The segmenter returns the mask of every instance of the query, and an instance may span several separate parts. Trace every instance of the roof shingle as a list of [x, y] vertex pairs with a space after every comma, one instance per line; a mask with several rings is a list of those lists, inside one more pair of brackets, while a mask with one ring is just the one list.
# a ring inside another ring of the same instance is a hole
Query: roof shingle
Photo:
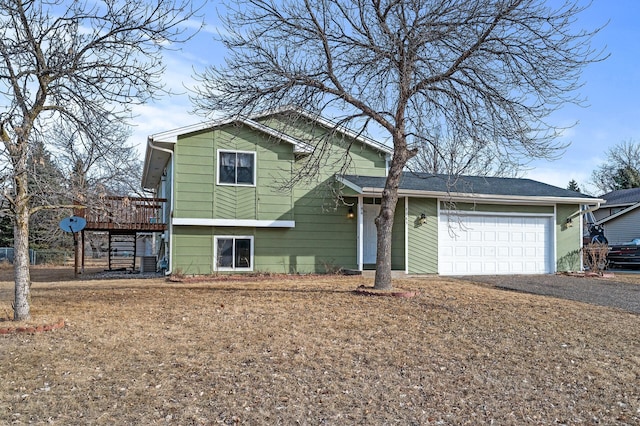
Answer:
[[[504, 196], [539, 197], [582, 198], [586, 201], [594, 200], [594, 197], [529, 179], [473, 176], [455, 176], [436, 174], [404, 172], [402, 178], [399, 189], [409, 191], [423, 191], [445, 193], [478, 194]], [[361, 188], [384, 188], [386, 177], [375, 177], [351, 175], [344, 175], [344, 179]]]

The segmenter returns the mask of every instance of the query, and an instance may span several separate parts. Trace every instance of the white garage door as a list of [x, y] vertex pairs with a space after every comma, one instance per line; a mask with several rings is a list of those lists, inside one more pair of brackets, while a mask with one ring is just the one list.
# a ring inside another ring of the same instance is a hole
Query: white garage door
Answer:
[[441, 214], [439, 225], [439, 274], [446, 275], [500, 274], [540, 274], [552, 272], [552, 230], [550, 217], [478, 215]]

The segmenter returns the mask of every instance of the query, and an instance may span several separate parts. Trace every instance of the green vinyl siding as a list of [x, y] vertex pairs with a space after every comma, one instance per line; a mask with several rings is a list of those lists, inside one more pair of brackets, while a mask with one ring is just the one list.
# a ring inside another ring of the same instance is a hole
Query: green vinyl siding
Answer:
[[346, 214], [349, 209], [341, 208], [333, 212], [324, 212], [322, 221], [316, 220], [310, 215], [296, 222], [296, 228], [248, 228], [226, 227], [174, 226], [174, 269], [186, 274], [214, 274], [213, 241], [215, 236], [245, 235], [254, 237], [254, 272], [289, 273], [316, 273], [333, 272], [335, 268], [356, 268], [356, 219], [348, 219]]
[[[322, 151], [323, 155], [300, 156], [296, 163], [298, 167], [311, 163], [320, 165], [319, 169], [324, 177], [343, 172], [340, 168], [346, 158], [350, 163], [349, 169], [345, 174], [352, 174], [372, 176], [384, 176], [386, 172], [386, 160], [384, 154], [372, 148], [341, 133], [330, 134], [330, 130], [310, 120], [298, 120], [293, 127], [287, 116], [278, 115], [265, 118], [259, 121], [284, 133], [288, 134], [316, 148], [317, 153]], [[329, 136], [331, 143], [324, 144]], [[348, 157], [345, 157], [348, 148]]]
[[[215, 152], [212, 142], [212, 132], [201, 132], [179, 138], [174, 151], [174, 178], [175, 182], [174, 193], [174, 217], [209, 218], [213, 207], [215, 177], [212, 172], [215, 160]], [[175, 262], [180, 265], [184, 262]]]
[[[279, 187], [291, 179], [291, 166], [294, 157], [291, 145], [273, 143], [261, 133], [242, 127], [229, 126], [181, 136], [175, 148], [175, 162], [176, 200], [174, 217], [190, 218], [221, 219], [293, 220], [292, 208], [293, 202], [290, 192], [281, 191]], [[217, 185], [217, 163], [219, 150], [255, 152], [256, 186]]]
[[392, 229], [392, 241], [391, 254], [392, 270], [405, 270], [405, 199], [401, 197], [398, 201], [395, 212], [393, 228]]
[[487, 204], [461, 203], [459, 202], [453, 203], [446, 201], [441, 201], [441, 208], [444, 210], [452, 210], [462, 212], [479, 212], [502, 213], [516, 213], [539, 214], [554, 214], [554, 206], [552, 205], [545, 206], [533, 205], [522, 205], [500, 204]]
[[[179, 137], [175, 150], [175, 164], [176, 200], [174, 218], [210, 219], [281, 220], [295, 221], [294, 228], [246, 228], [187, 226], [174, 226], [173, 257], [172, 267], [188, 274], [209, 274], [214, 272], [213, 247], [214, 237], [225, 235], [249, 235], [254, 237], [254, 272], [303, 273], [331, 272], [338, 268], [357, 268], [357, 218], [347, 219], [348, 206], [357, 204], [357, 198], [345, 198], [338, 201], [334, 175], [339, 172], [384, 176], [386, 172], [385, 155], [365, 145], [346, 139], [334, 140], [329, 149], [324, 149], [322, 158], [318, 159], [311, 155], [295, 153], [293, 144], [278, 141], [262, 132], [243, 126], [226, 126]], [[218, 150], [255, 152], [256, 168], [256, 186], [217, 185]], [[393, 259], [394, 268], [404, 268], [404, 244], [403, 205], [394, 226]], [[316, 162], [318, 173], [310, 179], [291, 184], [294, 173]], [[303, 126], [292, 135], [311, 144], [315, 140], [308, 133], [327, 132], [321, 127], [310, 129]], [[341, 168], [346, 157], [351, 167], [346, 171]], [[291, 190], [283, 189], [286, 185], [293, 186]]]
[[173, 273], [196, 274], [211, 274], [213, 270], [213, 229], [205, 227], [197, 227], [173, 226], [173, 240]]
[[[582, 230], [580, 226], [580, 220], [579, 215], [580, 209], [580, 205], [556, 205], [556, 221], [555, 225], [556, 243], [556, 263], [557, 271], [576, 271], [580, 270]], [[567, 219], [572, 217], [573, 221], [572, 226], [567, 226]]]
[[[438, 220], [437, 199], [413, 198], [409, 200], [408, 225], [408, 254], [409, 258], [408, 263], [408, 272], [412, 274], [436, 274], [438, 271]], [[426, 216], [427, 220], [425, 224], [420, 224], [419, 218], [423, 212]]]

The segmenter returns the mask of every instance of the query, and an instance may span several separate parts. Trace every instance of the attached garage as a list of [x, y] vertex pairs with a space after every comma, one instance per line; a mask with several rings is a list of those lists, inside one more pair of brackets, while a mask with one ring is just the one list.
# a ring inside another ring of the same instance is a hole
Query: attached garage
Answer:
[[438, 228], [438, 247], [439, 271], [440, 275], [521, 274], [544, 274], [553, 272], [553, 237], [552, 216], [482, 214], [441, 213]]
[[[550, 274], [562, 271], [577, 271], [582, 269], [582, 216], [586, 208], [594, 208], [605, 200], [528, 179], [488, 177], [433, 175], [422, 173], [405, 172], [397, 191], [404, 207], [404, 227], [394, 222], [392, 252], [395, 260], [404, 252], [404, 273], [409, 274], [471, 275]], [[339, 180], [358, 197], [357, 254], [361, 260], [368, 241], [365, 222], [373, 221], [364, 208], [366, 198], [379, 198], [384, 191], [386, 180], [380, 177], [342, 176]], [[363, 269], [364, 262], [359, 259], [358, 268]], [[402, 210], [396, 209], [396, 219]]]

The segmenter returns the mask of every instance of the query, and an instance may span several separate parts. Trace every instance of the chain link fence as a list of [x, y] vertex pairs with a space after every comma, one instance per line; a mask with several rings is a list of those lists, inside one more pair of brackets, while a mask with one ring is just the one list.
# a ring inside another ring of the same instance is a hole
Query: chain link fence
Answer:
[[[73, 250], [55, 250], [51, 249], [37, 250], [29, 249], [29, 256], [31, 265], [42, 264], [63, 264], [66, 259], [73, 258]], [[0, 262], [13, 263], [14, 259], [14, 249], [11, 247], [0, 247]]]

